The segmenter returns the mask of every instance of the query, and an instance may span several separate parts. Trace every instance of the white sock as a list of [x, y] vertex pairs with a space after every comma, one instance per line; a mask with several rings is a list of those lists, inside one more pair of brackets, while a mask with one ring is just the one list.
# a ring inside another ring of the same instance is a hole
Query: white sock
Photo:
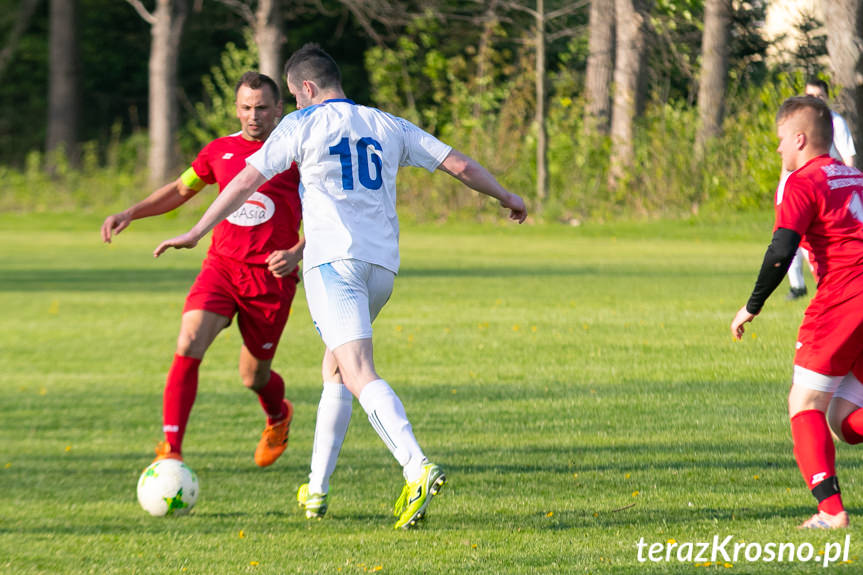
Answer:
[[327, 493], [329, 489], [329, 480], [336, 466], [339, 453], [347, 431], [351, 416], [353, 396], [343, 384], [332, 382], [324, 382], [320, 401], [318, 407], [315, 431], [313, 452], [311, 460], [311, 472], [309, 476], [309, 493]]
[[803, 259], [802, 250], [798, 249], [791, 264], [787, 273], [790, 286], [795, 289], [801, 289], [806, 287], [805, 284], [803, 272]]
[[396, 459], [403, 468], [403, 473], [407, 481], [414, 481], [421, 476], [425, 457], [412, 431], [412, 426], [408, 420], [402, 403], [396, 394], [386, 381], [380, 379], [368, 383], [364, 388], [359, 397], [360, 404], [368, 415], [370, 423]]

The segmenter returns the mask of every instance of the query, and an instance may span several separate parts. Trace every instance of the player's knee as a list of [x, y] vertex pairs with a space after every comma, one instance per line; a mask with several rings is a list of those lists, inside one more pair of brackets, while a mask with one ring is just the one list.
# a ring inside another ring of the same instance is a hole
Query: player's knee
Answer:
[[263, 389], [269, 381], [270, 377], [270, 371], [269, 367], [263, 368], [264, 367], [256, 369], [240, 369], [241, 380], [244, 386], [255, 391]]
[[181, 330], [177, 340], [177, 344], [176, 351], [178, 355], [189, 357], [201, 358], [206, 351], [207, 347], [205, 343], [198, 338], [195, 332], [185, 330]]
[[850, 436], [843, 429], [846, 419], [854, 412], [858, 409], [858, 406], [840, 398], [836, 398], [831, 403], [826, 414], [827, 423], [831, 431], [835, 438], [843, 442], [854, 445], [863, 442], [863, 437], [849, 429]]
[[844, 418], [844, 416], [833, 409], [828, 409], [826, 416], [828, 425], [834, 437], [843, 442], [848, 443], [842, 431], [842, 425]]
[[321, 373], [322, 373], [322, 380], [327, 381], [341, 383], [341, 379], [338, 367], [335, 362], [330, 363], [324, 362]]

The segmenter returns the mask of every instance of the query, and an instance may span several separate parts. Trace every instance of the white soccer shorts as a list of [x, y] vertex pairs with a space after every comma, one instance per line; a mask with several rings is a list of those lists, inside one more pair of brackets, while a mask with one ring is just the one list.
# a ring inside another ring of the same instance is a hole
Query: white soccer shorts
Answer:
[[820, 374], [811, 370], [795, 365], [793, 380], [795, 384], [817, 391], [833, 393], [833, 397], [843, 398], [859, 406], [863, 406], [863, 385], [851, 372], [844, 376], [831, 376]]
[[323, 264], [304, 271], [304, 281], [307, 301], [312, 319], [327, 348], [332, 350], [348, 342], [372, 337], [372, 323], [388, 300], [393, 290], [395, 274], [386, 268], [360, 260], [346, 259]]
[[845, 399], [858, 406], [863, 406], [863, 385], [852, 373], [848, 373], [843, 379], [833, 397], [837, 397]]

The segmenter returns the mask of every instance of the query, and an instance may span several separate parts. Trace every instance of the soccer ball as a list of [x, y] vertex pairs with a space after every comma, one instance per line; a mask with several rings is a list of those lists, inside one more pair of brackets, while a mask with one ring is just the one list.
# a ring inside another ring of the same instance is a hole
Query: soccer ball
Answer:
[[196, 473], [181, 461], [173, 459], [163, 459], [153, 463], [142, 472], [137, 484], [137, 498], [142, 508], [153, 516], [182, 515], [189, 513], [195, 505], [200, 489]]

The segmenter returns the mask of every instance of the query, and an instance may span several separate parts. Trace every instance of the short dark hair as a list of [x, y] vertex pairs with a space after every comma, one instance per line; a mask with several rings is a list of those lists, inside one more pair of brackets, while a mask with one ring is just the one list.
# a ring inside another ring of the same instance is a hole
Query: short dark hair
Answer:
[[286, 63], [284, 69], [284, 74], [286, 81], [290, 77], [294, 83], [306, 81], [314, 81], [320, 89], [341, 88], [341, 74], [338, 66], [332, 57], [316, 43], [307, 43], [293, 53]]
[[825, 81], [818, 77], [810, 77], [805, 84], [808, 86], [812, 86], [820, 88], [824, 93], [825, 95], [829, 96], [829, 89], [828, 85]]
[[247, 71], [240, 78], [235, 87], [235, 98], [241, 86], [246, 86], [254, 90], [258, 90], [266, 85], [271, 91], [277, 104], [281, 101], [280, 91], [275, 81], [268, 76], [254, 71]]
[[802, 111], [810, 111], [812, 119], [812, 130], [810, 135], [815, 146], [829, 148], [833, 140], [833, 127], [831, 111], [825, 102], [812, 96], [792, 96], [784, 101], [777, 112], [776, 123], [779, 124]]

